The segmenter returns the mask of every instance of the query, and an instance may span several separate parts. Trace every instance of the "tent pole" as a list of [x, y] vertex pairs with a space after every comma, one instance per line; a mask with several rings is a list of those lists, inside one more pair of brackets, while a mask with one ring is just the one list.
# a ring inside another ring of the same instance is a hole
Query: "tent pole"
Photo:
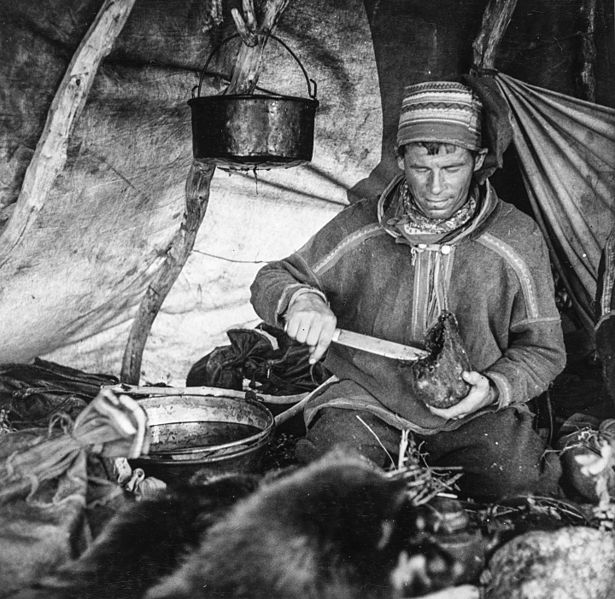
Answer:
[[[209, 199], [210, 185], [215, 169], [214, 162], [194, 161], [187, 178], [186, 187], [186, 207], [180, 228], [171, 242], [164, 262], [154, 280], [150, 283], [140, 304], [131, 328], [123, 356], [120, 379], [125, 384], [139, 385], [143, 352], [153, 323], [159, 310], [192, 251], [199, 228], [205, 215]], [[229, 87], [225, 90], [226, 94], [252, 93], [258, 81], [262, 54], [267, 40], [266, 34], [271, 33], [290, 0], [267, 0], [261, 9], [259, 25], [254, 10], [252, 0], [243, 0], [243, 17], [236, 8], [232, 11], [234, 20], [243, 42], [236, 59]]]
[[472, 45], [473, 49], [473, 66], [482, 69], [494, 69], [496, 56], [499, 44], [504, 35], [516, 6], [518, 0], [491, 0], [484, 11], [480, 30]]
[[32, 158], [26, 170], [20, 193], [10, 220], [0, 236], [0, 267], [6, 262], [12, 251], [28, 233], [47, 199], [57, 177], [66, 164], [68, 143], [75, 124], [82, 111], [100, 64], [111, 50], [117, 37], [123, 28], [136, 0], [106, 0], [102, 6], [74, 54], [59, 85], [49, 109], [44, 127]]
[[581, 98], [595, 103], [596, 97], [595, 64], [596, 56], [596, 47], [594, 39], [596, 10], [596, 0], [584, 0], [581, 6], [581, 30], [579, 34], [581, 38], [581, 49], [580, 72], [578, 76], [578, 86]]
[[243, 18], [237, 9], [232, 9], [232, 15], [239, 33], [243, 41], [236, 59], [234, 68], [231, 77], [231, 82], [225, 94], [251, 94], [254, 90], [260, 75], [262, 54], [267, 41], [267, 36], [258, 34], [268, 34], [273, 32], [282, 13], [286, 8], [290, 0], [270, 0], [261, 8], [260, 25], [256, 26], [256, 20], [252, 0], [242, 0], [244, 15]]
[[186, 206], [180, 227], [167, 249], [165, 260], [154, 279], [149, 285], [140, 303], [130, 331], [122, 362], [120, 379], [124, 384], [139, 384], [143, 350], [153, 322], [163, 302], [182, 269], [193, 248], [197, 233], [204, 217], [209, 201], [210, 185], [216, 164], [194, 161], [190, 169], [186, 182]]

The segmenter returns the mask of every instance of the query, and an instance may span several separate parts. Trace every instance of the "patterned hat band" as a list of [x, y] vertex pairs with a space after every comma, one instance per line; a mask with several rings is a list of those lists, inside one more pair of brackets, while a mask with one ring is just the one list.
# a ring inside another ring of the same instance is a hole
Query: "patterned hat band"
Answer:
[[452, 82], [428, 82], [405, 87], [401, 110], [397, 138], [397, 147], [414, 142], [437, 142], [454, 144], [470, 150], [481, 150], [481, 115], [482, 105], [478, 97], [471, 89], [460, 83]]

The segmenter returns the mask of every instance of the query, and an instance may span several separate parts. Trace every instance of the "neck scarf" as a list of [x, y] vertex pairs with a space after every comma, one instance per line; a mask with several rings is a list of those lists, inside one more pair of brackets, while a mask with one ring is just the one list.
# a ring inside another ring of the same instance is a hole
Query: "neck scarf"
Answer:
[[421, 212], [411, 194], [405, 180], [400, 187], [399, 193], [398, 214], [389, 220], [387, 224], [394, 225], [412, 244], [425, 243], [436, 243], [448, 234], [461, 228], [469, 222], [476, 214], [478, 203], [475, 196], [475, 189], [471, 191], [467, 202], [448, 218], [444, 219], [433, 219], [426, 216]]

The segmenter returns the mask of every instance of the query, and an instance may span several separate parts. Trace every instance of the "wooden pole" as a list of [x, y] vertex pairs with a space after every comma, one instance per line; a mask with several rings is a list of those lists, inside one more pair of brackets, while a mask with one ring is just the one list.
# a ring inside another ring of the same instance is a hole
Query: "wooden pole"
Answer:
[[[202, 222], [208, 205], [211, 180], [215, 171], [214, 163], [194, 161], [186, 181], [186, 209], [181, 226], [171, 243], [164, 263], [159, 272], [146, 291], [132, 325], [123, 358], [120, 379], [123, 383], [135, 385], [139, 383], [143, 352], [152, 325], [163, 302], [192, 251], [198, 230]], [[266, 36], [258, 35], [272, 32], [290, 0], [267, 0], [262, 7], [260, 22], [258, 25], [251, 0], [243, 0], [244, 18], [233, 8], [233, 17], [243, 41], [234, 66], [231, 82], [224, 93], [243, 94], [252, 93], [258, 81], [262, 54], [266, 41]]]
[[594, 37], [595, 27], [596, 5], [596, 0], [584, 0], [581, 9], [581, 26], [580, 30], [581, 42], [581, 69], [579, 75], [579, 92], [582, 98], [591, 102], [595, 102], [596, 87], [595, 74], [596, 49]]
[[239, 51], [232, 74], [230, 84], [225, 93], [230, 94], [251, 94], [254, 90], [259, 78], [262, 55], [267, 39], [265, 34], [272, 33], [282, 13], [288, 5], [290, 0], [270, 0], [263, 5], [260, 18], [260, 24], [256, 24], [252, 0], [243, 0], [244, 20], [234, 8], [232, 14], [239, 32], [244, 42]]
[[26, 171], [21, 190], [10, 219], [0, 238], [0, 267], [5, 263], [12, 251], [29, 231], [46, 201], [59, 172], [65, 167], [69, 139], [75, 124], [83, 109], [100, 63], [109, 52], [126, 22], [136, 0], [105, 0], [98, 13], [73, 56], [51, 104], [44, 127], [33, 156]]
[[495, 58], [499, 44], [509, 24], [518, 0], [490, 0], [484, 12], [480, 31], [472, 45], [473, 49], [473, 64], [475, 68], [484, 69], [495, 69]]
[[154, 320], [167, 295], [178, 276], [193, 248], [197, 233], [204, 217], [208, 205], [211, 181], [215, 168], [215, 164], [194, 161], [186, 181], [186, 206], [180, 227], [170, 244], [164, 261], [154, 280], [150, 283], [141, 301], [130, 331], [122, 362], [120, 380], [128, 384], [139, 384], [142, 356], [147, 338]]

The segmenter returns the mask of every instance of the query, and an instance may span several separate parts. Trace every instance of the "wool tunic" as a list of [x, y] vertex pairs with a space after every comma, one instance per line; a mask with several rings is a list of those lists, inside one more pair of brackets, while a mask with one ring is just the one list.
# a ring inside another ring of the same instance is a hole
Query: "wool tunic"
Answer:
[[[290, 299], [299, 289], [315, 289], [324, 293], [338, 321], [337, 327], [404, 344], [422, 346], [426, 330], [435, 322], [441, 310], [447, 309], [456, 315], [461, 337], [474, 370], [488, 377], [499, 390], [498, 405], [486, 407], [488, 411], [512, 405], [520, 405], [543, 392], [565, 365], [565, 351], [559, 313], [555, 305], [553, 282], [545, 240], [533, 219], [499, 198], [488, 182], [478, 188], [479, 206], [470, 223], [433, 244], [415, 244], [389, 218], [399, 210], [399, 190], [404, 178], [396, 178], [377, 200], [362, 200], [344, 209], [311, 238], [302, 248], [283, 260], [269, 263], [260, 270], [252, 285], [252, 303], [259, 316], [269, 323], [280, 327]], [[339, 398], [331, 402], [329, 390], [326, 406], [369, 410], [395, 426], [426, 434], [457, 428], [462, 421], [447, 421], [431, 413], [424, 404], [412, 396], [408, 383], [408, 364], [332, 343], [327, 352], [324, 365], [339, 378]], [[306, 410], [306, 421], [310, 421], [322, 406], [317, 397]]]

